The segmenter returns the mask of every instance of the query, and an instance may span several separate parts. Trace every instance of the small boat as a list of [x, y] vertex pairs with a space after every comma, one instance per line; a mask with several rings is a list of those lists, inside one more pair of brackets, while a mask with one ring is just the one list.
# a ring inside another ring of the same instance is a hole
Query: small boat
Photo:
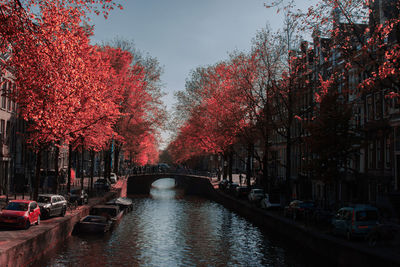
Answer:
[[109, 231], [111, 227], [112, 223], [112, 222], [105, 217], [103, 216], [88, 215], [83, 218], [78, 222], [76, 230], [80, 233], [104, 233]]
[[131, 211], [133, 208], [133, 203], [131, 199], [123, 197], [119, 197], [111, 200], [106, 203], [106, 205], [115, 205], [119, 206], [120, 210], [122, 210], [126, 213]]
[[120, 210], [119, 206], [115, 205], [97, 205], [93, 207], [92, 207], [90, 211], [90, 215], [94, 215], [106, 217], [109, 220], [114, 224], [120, 220], [122, 218], [123, 212], [124, 211]]

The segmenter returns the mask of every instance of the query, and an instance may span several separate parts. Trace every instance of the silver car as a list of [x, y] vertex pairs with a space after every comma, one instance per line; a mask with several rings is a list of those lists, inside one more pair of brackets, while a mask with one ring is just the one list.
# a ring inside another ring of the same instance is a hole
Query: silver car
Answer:
[[60, 195], [50, 194], [40, 194], [38, 197], [37, 201], [40, 208], [42, 218], [47, 218], [53, 216], [64, 216], [66, 212], [67, 206], [67, 202], [64, 197]]

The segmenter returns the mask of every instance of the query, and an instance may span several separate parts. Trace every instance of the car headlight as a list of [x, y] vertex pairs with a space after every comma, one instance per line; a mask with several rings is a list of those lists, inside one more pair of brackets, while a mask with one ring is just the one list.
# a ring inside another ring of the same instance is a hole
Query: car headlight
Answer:
[[43, 206], [44, 207], [42, 208], [49, 209], [51, 205], [49, 204], [47, 204]]

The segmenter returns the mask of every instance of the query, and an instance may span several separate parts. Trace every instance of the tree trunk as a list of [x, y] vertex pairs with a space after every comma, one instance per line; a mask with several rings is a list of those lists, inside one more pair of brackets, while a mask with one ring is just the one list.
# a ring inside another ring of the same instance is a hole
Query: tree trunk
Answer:
[[82, 144], [81, 160], [81, 188], [83, 191], [84, 187], [84, 149]]
[[36, 154], [36, 162], [35, 177], [34, 192], [33, 196], [33, 200], [37, 201], [38, 195], [39, 186], [40, 180], [40, 172], [42, 157], [42, 149], [39, 149], [37, 153]]
[[117, 174], [118, 176], [119, 174], [119, 156], [121, 148], [119, 144], [116, 142], [115, 141], [114, 155], [114, 159], [113, 172]]
[[233, 153], [231, 149], [230, 150], [228, 156], [228, 169], [229, 181], [232, 182], [232, 176], [233, 160]]
[[227, 163], [227, 157], [225, 153], [223, 155], [223, 179], [226, 180], [228, 175], [227, 174], [227, 166], [228, 168]]
[[59, 156], [60, 152], [58, 144], [57, 143], [56, 147], [54, 159], [55, 173], [55, 181], [53, 189], [53, 193], [56, 194], [58, 193], [59, 181]]
[[265, 192], [271, 193], [271, 182], [269, 178], [269, 172], [268, 167], [269, 169], [268, 162], [268, 139], [267, 139], [264, 145], [263, 163], [262, 184], [265, 190]]
[[72, 144], [69, 144], [68, 159], [68, 173], [67, 190], [67, 195], [70, 191], [71, 187], [71, 175], [72, 159]]
[[286, 144], [286, 177], [285, 175], [286, 181], [286, 198], [287, 196], [286, 202], [290, 201], [291, 197], [292, 199], [291, 174], [291, 141], [290, 137], [291, 133], [290, 129], [287, 129]]
[[247, 153], [248, 153], [247, 157], [246, 166], [246, 183], [249, 188], [251, 186], [252, 168], [251, 164], [253, 154], [254, 144], [250, 143], [248, 143]]
[[93, 188], [93, 182], [94, 174], [95, 158], [95, 154], [93, 150], [90, 153], [91, 160], [90, 175], [90, 188], [89, 192], [92, 192]]
[[110, 181], [111, 167], [111, 148], [108, 148], [110, 149], [104, 151], [104, 178]]

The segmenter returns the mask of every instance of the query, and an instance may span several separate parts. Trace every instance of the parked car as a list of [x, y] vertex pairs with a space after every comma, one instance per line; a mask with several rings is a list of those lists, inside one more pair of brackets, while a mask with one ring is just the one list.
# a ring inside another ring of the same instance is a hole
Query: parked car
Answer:
[[236, 187], [236, 189], [235, 196], [239, 198], [246, 198], [248, 195], [250, 191], [250, 188], [246, 186], [240, 186]]
[[111, 186], [110, 186], [109, 182], [105, 179], [104, 178], [100, 178], [99, 180], [98, 178], [94, 184], [94, 189], [97, 191], [110, 191]]
[[40, 209], [36, 201], [28, 200], [14, 200], [9, 202], [7, 206], [0, 212], [0, 224], [4, 226], [20, 228], [28, 229], [34, 222], [36, 225], [40, 224]]
[[292, 217], [294, 221], [295, 220], [299, 218], [303, 218], [311, 216], [313, 212], [315, 209], [315, 205], [313, 201], [294, 200], [289, 203], [289, 205], [284, 208], [284, 216], [287, 217]]
[[228, 184], [228, 180], [224, 179], [225, 180], [221, 180], [218, 185], [219, 189], [222, 190], [226, 189]]
[[332, 220], [332, 230], [334, 234], [345, 235], [349, 241], [352, 237], [366, 237], [371, 230], [378, 225], [378, 221], [379, 215], [377, 208], [369, 205], [356, 205], [340, 208]]
[[69, 200], [71, 203], [76, 201], [78, 205], [88, 204], [88, 196], [87, 192], [83, 189], [71, 189], [70, 193]]
[[370, 247], [374, 247], [378, 245], [378, 244], [387, 245], [391, 245], [396, 246], [400, 245], [400, 225], [395, 223], [388, 222], [386, 223], [378, 224], [377, 226], [373, 227], [369, 233], [368, 233], [366, 238]]
[[251, 189], [250, 194], [249, 192], [248, 197], [249, 201], [254, 203], [258, 203], [262, 200], [261, 199], [265, 197], [265, 193], [263, 189], [262, 189], [254, 188], [256, 189]]
[[265, 197], [261, 199], [260, 204], [261, 208], [266, 209], [279, 209], [281, 208], [281, 204], [279, 203], [271, 203], [270, 200], [269, 194], [265, 194]]
[[111, 184], [115, 184], [116, 183], [118, 179], [116, 174], [115, 173], [111, 173], [110, 176], [110, 178]]
[[42, 218], [47, 218], [53, 216], [64, 216], [66, 212], [67, 206], [67, 202], [64, 197], [60, 195], [50, 194], [42, 194], [38, 195], [38, 201], [37, 201], [40, 208]]

